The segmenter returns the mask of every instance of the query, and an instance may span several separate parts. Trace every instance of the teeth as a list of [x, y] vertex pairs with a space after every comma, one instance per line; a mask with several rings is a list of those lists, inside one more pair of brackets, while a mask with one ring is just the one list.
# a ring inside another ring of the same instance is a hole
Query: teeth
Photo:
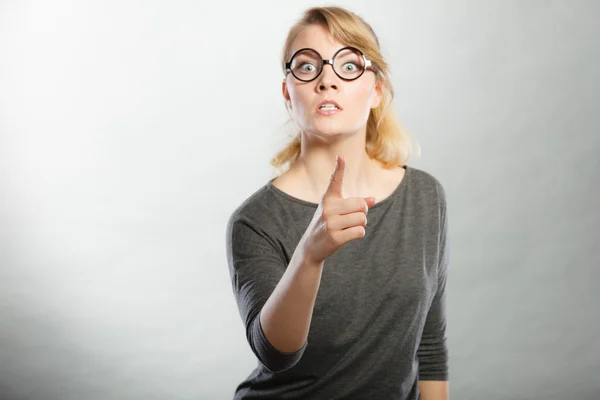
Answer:
[[321, 106], [320, 109], [327, 109], [325, 110], [333, 109], [337, 109], [339, 108], [332, 104], [325, 104]]

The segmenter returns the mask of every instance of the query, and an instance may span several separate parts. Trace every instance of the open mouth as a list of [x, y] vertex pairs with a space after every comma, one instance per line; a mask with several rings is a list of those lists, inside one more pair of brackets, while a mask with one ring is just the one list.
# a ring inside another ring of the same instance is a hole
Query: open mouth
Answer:
[[335, 104], [327, 103], [325, 104], [324, 104], [317, 109], [327, 111], [334, 110], [339, 110], [339, 109]]
[[342, 107], [335, 101], [331, 99], [323, 99], [325, 100], [321, 101], [316, 110], [318, 114], [325, 115], [332, 115], [342, 110]]

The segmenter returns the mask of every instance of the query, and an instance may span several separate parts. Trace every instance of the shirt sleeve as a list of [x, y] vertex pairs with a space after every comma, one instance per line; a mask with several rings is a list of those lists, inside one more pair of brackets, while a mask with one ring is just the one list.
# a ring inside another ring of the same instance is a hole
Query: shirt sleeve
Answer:
[[227, 225], [226, 244], [228, 263], [233, 291], [241, 318], [244, 323], [247, 340], [253, 352], [262, 365], [271, 372], [281, 372], [294, 366], [301, 358], [307, 345], [307, 341], [297, 352], [282, 352], [277, 349], [267, 340], [261, 325], [259, 315], [264, 304], [270, 296], [283, 275], [287, 266], [283, 257], [269, 237], [254, 223], [250, 219], [235, 214], [230, 217]]
[[440, 184], [438, 190], [441, 205], [440, 210], [440, 236], [438, 248], [438, 281], [437, 290], [427, 315], [425, 324], [417, 354], [419, 361], [419, 380], [431, 380], [448, 381], [448, 351], [446, 341], [446, 284], [448, 271], [449, 257], [449, 247], [447, 238], [448, 224], [448, 219], [446, 209], [446, 199], [444, 189]]

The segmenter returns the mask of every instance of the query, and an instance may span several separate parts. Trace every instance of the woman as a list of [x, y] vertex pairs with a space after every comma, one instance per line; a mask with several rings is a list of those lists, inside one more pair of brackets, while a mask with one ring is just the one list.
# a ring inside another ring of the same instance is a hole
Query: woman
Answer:
[[387, 65], [380, 52], [378, 41], [370, 26], [355, 14], [338, 7], [317, 7], [309, 9], [290, 31], [283, 52], [284, 79], [281, 90], [292, 119], [299, 128], [298, 136], [271, 161], [276, 168], [289, 161], [289, 169], [269, 182], [242, 203], [229, 218], [227, 229], [227, 254], [233, 288], [251, 349], [259, 360], [258, 367], [236, 388], [235, 399], [448, 399], [448, 356], [445, 333], [445, 291], [448, 261], [446, 200], [444, 188], [432, 175], [404, 164], [411, 150], [408, 138], [393, 118], [390, 102], [392, 97]]

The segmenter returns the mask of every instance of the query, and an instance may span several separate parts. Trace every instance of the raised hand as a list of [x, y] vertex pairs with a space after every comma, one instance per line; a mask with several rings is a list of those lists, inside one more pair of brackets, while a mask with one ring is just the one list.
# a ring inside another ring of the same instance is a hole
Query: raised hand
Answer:
[[341, 156], [337, 156], [336, 163], [327, 188], [321, 199], [319, 206], [301, 241], [306, 257], [314, 263], [320, 263], [333, 254], [347, 242], [364, 237], [366, 230], [368, 209], [375, 204], [375, 197], [357, 197], [343, 198], [342, 190], [345, 168], [345, 159]]

